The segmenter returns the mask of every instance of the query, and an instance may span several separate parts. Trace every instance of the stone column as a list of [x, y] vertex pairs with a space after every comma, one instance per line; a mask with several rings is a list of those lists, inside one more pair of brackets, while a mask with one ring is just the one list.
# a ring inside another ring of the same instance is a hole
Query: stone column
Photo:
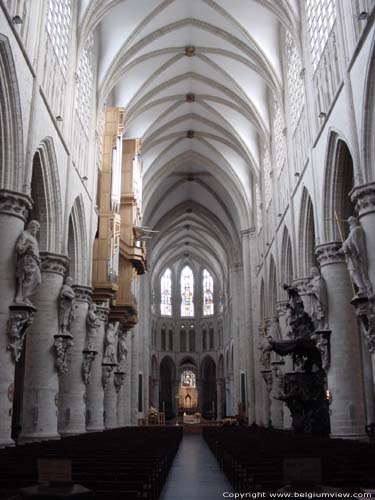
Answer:
[[159, 399], [160, 383], [160, 379], [158, 378], [154, 379], [153, 380], [153, 396], [152, 394], [153, 406], [157, 409], [159, 409]]
[[283, 374], [280, 368], [284, 365], [284, 361], [275, 361], [271, 362], [272, 372], [272, 388], [270, 393], [271, 403], [271, 419], [273, 427], [281, 430], [284, 426], [284, 403], [279, 399], [282, 391]]
[[117, 427], [123, 427], [127, 424], [126, 415], [127, 398], [128, 394], [126, 391], [125, 381], [127, 376], [126, 372], [115, 372], [114, 377], [114, 382], [117, 394]]
[[67, 269], [68, 260], [66, 256], [45, 252], [41, 252], [41, 263], [42, 283], [34, 296], [34, 303], [37, 309], [34, 321], [29, 333], [26, 344], [25, 374], [23, 399], [22, 428], [19, 442], [27, 442], [59, 438], [57, 420], [58, 390], [58, 376], [55, 365], [54, 336], [59, 334], [58, 310], [59, 296], [63, 281], [63, 277]]
[[240, 370], [245, 371], [246, 383], [246, 410], [248, 417], [248, 422], [250, 425], [255, 422], [255, 407], [256, 403], [255, 396], [255, 381], [254, 358], [254, 347], [255, 325], [253, 324], [251, 315], [252, 309], [252, 284], [255, 283], [255, 275], [252, 280], [252, 270], [254, 273], [254, 267], [251, 262], [252, 255], [255, 255], [256, 247], [256, 231], [253, 227], [245, 230], [241, 231], [242, 245], [243, 275], [244, 296], [243, 297], [243, 309], [242, 313], [243, 323], [240, 327]]
[[86, 387], [86, 430], [89, 432], [95, 432], [104, 430], [104, 398], [102, 365], [101, 362], [103, 358], [105, 332], [108, 320], [109, 308], [106, 302], [97, 305], [96, 311], [100, 322], [100, 326], [97, 330], [97, 336], [96, 349], [98, 353], [92, 364], [90, 378]]
[[9, 306], [13, 304], [16, 292], [16, 283], [15, 279], [16, 267], [16, 241], [24, 229], [24, 224], [32, 205], [29, 196], [19, 193], [3, 189], [0, 192], [0, 274], [1, 278], [0, 283], [0, 365], [0, 447], [14, 444], [11, 438], [12, 414], [14, 387], [14, 372], [15, 366], [12, 354], [8, 347], [9, 342], [8, 335]]
[[82, 365], [83, 357], [82, 353], [85, 347], [86, 337], [86, 319], [88, 310], [88, 306], [92, 292], [91, 288], [85, 286], [73, 285], [75, 293], [74, 316], [71, 326], [71, 333], [73, 337], [73, 344], [67, 352], [68, 362], [68, 371], [59, 377], [59, 402], [58, 427], [60, 435], [67, 435], [78, 434], [86, 432], [85, 411], [86, 413], [85, 400], [85, 395], [86, 387], [82, 375]]
[[364, 392], [361, 359], [360, 335], [354, 309], [350, 304], [353, 294], [352, 286], [345, 259], [342, 255], [336, 255], [341, 246], [338, 241], [317, 246], [316, 252], [320, 265], [322, 275], [326, 281], [328, 294], [328, 321], [331, 331], [331, 363], [328, 372], [328, 387], [332, 394], [331, 415], [331, 433], [332, 437], [351, 438], [365, 438], [365, 413]]
[[369, 264], [368, 270], [369, 278], [375, 290], [375, 209], [375, 182], [355, 187], [352, 191], [351, 194], [352, 201], [356, 204], [356, 209], [358, 213], [358, 218], [366, 236], [366, 245]]
[[264, 410], [263, 408], [264, 416], [264, 423], [267, 428], [272, 424], [271, 419], [271, 413], [270, 409], [271, 409], [270, 395], [272, 388], [273, 378], [272, 374], [272, 370], [262, 370], [262, 375], [264, 379], [264, 387], [263, 398]]
[[218, 378], [217, 381], [217, 419], [222, 419], [224, 415], [223, 414], [223, 407], [224, 387], [224, 379], [222, 378]]
[[[351, 193], [352, 201], [355, 203], [359, 221], [365, 233], [366, 241], [367, 254], [369, 265], [368, 270], [369, 278], [375, 292], [375, 230], [374, 232], [375, 224], [375, 182], [366, 184], [361, 185], [354, 188]], [[372, 353], [372, 367], [373, 375], [375, 375], [375, 355]], [[375, 379], [373, 379], [373, 384], [375, 384]]]
[[117, 428], [117, 392], [115, 384], [114, 371], [117, 368], [106, 366], [102, 366], [103, 374], [103, 378], [104, 400], [104, 425], [106, 429]]

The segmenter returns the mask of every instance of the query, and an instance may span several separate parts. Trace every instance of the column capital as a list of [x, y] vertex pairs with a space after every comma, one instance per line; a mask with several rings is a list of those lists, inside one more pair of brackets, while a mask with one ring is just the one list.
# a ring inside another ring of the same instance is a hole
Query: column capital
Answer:
[[356, 186], [351, 190], [350, 194], [352, 201], [355, 205], [357, 211], [360, 217], [368, 213], [375, 212], [375, 182], [365, 184]]
[[337, 242], [332, 242], [319, 245], [315, 248], [315, 253], [318, 261], [321, 267], [327, 265], [341, 263], [345, 263], [345, 255], [337, 253], [342, 247], [342, 242]]
[[94, 290], [90, 287], [82, 285], [73, 285], [73, 287], [75, 294], [75, 300], [78, 301], [90, 302], [93, 291]]
[[40, 252], [41, 262], [41, 272], [45, 272], [58, 274], [64, 276], [68, 270], [69, 257], [65, 255], [48, 252]]
[[0, 189], [0, 214], [4, 214], [14, 216], [20, 218], [24, 223], [27, 220], [29, 212], [32, 207], [32, 202], [31, 197], [25, 194], [5, 189]]
[[108, 321], [108, 317], [110, 310], [109, 306], [106, 302], [102, 303], [104, 302], [100, 303], [96, 303], [97, 307], [96, 310], [98, 318], [102, 321], [106, 323]]

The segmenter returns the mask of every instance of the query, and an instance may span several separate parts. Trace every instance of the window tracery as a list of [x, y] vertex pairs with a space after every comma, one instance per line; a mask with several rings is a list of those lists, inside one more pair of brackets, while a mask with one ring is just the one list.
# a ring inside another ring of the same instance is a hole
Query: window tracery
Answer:
[[180, 282], [181, 286], [181, 299], [182, 297], [181, 306], [181, 317], [190, 317], [194, 316], [194, 279], [193, 272], [189, 266], [185, 266], [181, 273], [181, 278]]
[[336, 18], [336, 0], [306, 0], [306, 15], [312, 61], [314, 72], [317, 67], [332, 29]]
[[189, 370], [185, 370], [181, 375], [181, 387], [188, 388], [195, 388], [196, 386], [196, 378], [194, 372], [193, 372]]
[[93, 64], [94, 48], [94, 37], [92, 33], [88, 39], [80, 59], [77, 71], [77, 81], [76, 104], [76, 109], [83, 128], [86, 133], [88, 133], [91, 114], [91, 105], [93, 88], [94, 72]]
[[67, 65], [69, 44], [72, 21], [72, 4], [71, 0], [49, 0], [48, 5], [46, 28], [57, 60], [64, 74], [66, 73]]
[[160, 309], [161, 315], [166, 316], [172, 316], [172, 287], [171, 270], [167, 268], [162, 276], [161, 281], [161, 296]]
[[302, 77], [302, 64], [295, 41], [289, 31], [287, 31], [285, 41], [286, 45], [287, 67], [287, 78], [291, 121], [292, 127], [292, 133], [296, 129], [304, 104], [305, 97], [303, 80]]
[[203, 316], [212, 315], [214, 314], [214, 309], [213, 288], [213, 280], [212, 276], [206, 268], [203, 272]]

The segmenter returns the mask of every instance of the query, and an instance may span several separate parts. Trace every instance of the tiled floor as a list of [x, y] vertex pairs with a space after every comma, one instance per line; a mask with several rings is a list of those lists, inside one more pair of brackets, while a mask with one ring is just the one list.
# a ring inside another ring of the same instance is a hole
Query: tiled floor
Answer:
[[166, 484], [161, 495], [160, 500], [221, 500], [225, 491], [232, 492], [233, 490], [231, 486], [201, 435], [185, 435], [182, 441], [169, 474]]

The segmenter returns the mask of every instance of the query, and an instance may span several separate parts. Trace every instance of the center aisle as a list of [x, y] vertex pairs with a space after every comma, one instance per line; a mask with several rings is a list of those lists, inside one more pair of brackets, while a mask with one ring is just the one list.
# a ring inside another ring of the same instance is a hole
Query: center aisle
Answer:
[[185, 434], [179, 448], [161, 496], [159, 500], [222, 500], [224, 492], [233, 492], [232, 487], [224, 474], [221, 470], [215, 458], [201, 435], [187, 435]]

